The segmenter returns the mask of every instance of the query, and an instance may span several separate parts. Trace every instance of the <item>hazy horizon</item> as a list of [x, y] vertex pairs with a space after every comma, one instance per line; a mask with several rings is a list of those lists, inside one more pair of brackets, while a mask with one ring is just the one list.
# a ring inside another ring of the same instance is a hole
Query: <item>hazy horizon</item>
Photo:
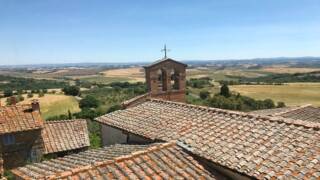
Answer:
[[250, 0], [228, 1], [207, 0], [201, 1], [162, 1], [152, 2], [143, 0], [135, 1], [108, 2], [99, 0], [89, 1], [79, 0], [61, 1], [63, 0], [27, 1], [9, 0], [11, 1], [0, 1], [0, 65], [50, 64], [73, 63], [120, 63], [151, 62], [160, 58], [164, 55], [160, 52], [165, 42], [170, 50], [169, 56], [178, 60], [210, 60], [245, 59], [284, 57], [304, 57], [308, 56], [319, 57], [320, 37], [320, 2], [316, 0], [307, 0], [302, 2], [297, 0], [286, 0], [254, 1]]
[[[73, 65], [86, 64], [120, 64], [127, 65], [136, 64], [140, 65], [145, 64], [152, 63], [157, 60], [160, 60], [161, 58], [159, 59], [150, 60], [142, 61], [133, 61], [135, 60], [129, 61], [118, 62], [114, 61], [86, 61], [80, 62], [82, 61], [76, 62], [70, 62], [46, 63], [39, 63], [19, 64], [0, 64], [1, 67], [11, 66], [12, 67], [17, 66], [17, 67], [21, 66], [25, 66], [40, 65], [38, 66], [45, 65], [70, 65], [75, 64]], [[202, 62], [211, 61], [213, 62], [218, 61], [216, 62], [223, 61], [245, 61], [274, 60], [282, 60], [280, 59], [289, 60], [294, 60], [301, 59], [299, 60], [306, 58], [306, 59], [320, 61], [320, 57], [314, 56], [303, 56], [299, 57], [262, 57], [243, 59], [177, 59], [173, 57], [168, 57], [178, 61], [187, 62]]]

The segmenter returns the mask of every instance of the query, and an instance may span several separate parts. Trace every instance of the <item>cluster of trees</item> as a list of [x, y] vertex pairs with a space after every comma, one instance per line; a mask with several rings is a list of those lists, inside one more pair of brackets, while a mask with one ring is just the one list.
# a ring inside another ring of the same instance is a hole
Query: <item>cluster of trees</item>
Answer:
[[65, 95], [78, 96], [80, 96], [80, 88], [77, 86], [66, 86], [61, 90], [63, 91]]
[[130, 92], [132, 94], [138, 94], [138, 95], [146, 93], [147, 91], [145, 83], [139, 82], [135, 83], [123, 82], [113, 82], [108, 85], [116, 90], [124, 90]]
[[96, 108], [98, 107], [100, 103], [98, 99], [97, 99], [93, 96], [91, 95], [89, 95], [87, 96], [82, 99], [81, 100], [79, 103], [79, 107], [82, 109], [88, 108], [88, 109], [92, 108]]
[[206, 86], [214, 86], [211, 83], [212, 79], [208, 77], [204, 77], [202, 78], [193, 78], [187, 81], [187, 86], [194, 88], [204, 88]]
[[85, 88], [89, 88], [88, 89], [92, 87], [93, 86], [97, 85], [98, 84], [87, 81], [83, 81], [79, 79], [76, 79], [75, 81], [75, 85], [79, 87]]
[[[14, 92], [12, 89], [6, 89], [3, 94], [5, 94], [2, 96], [6, 97], [10, 97], [14, 95], [18, 95], [27, 94], [27, 96], [28, 98], [33, 97], [33, 94], [39, 94], [39, 97], [41, 97], [45, 95], [47, 92], [48, 94], [48, 90], [46, 89], [33, 90], [29, 91], [25, 90], [19, 90]], [[52, 93], [55, 93], [55, 91], [52, 91]]]
[[220, 92], [211, 96], [210, 92], [206, 91], [201, 91], [199, 94], [200, 99], [189, 99], [189, 102], [196, 104], [200, 104], [205, 105], [212, 107], [225, 109], [243, 111], [249, 111], [263, 109], [269, 109], [279, 107], [285, 107], [285, 103], [281, 102], [278, 102], [276, 106], [273, 100], [269, 99], [261, 100], [256, 100], [252, 98], [238, 94], [233, 94], [231, 93], [227, 84], [223, 84], [220, 89]]
[[[231, 95], [230, 97], [226, 97], [221, 95], [216, 95], [208, 99], [207, 104], [209, 106], [218, 108], [234, 110], [245, 111], [249, 111], [263, 109], [268, 109], [275, 108], [276, 106], [273, 100], [269, 99], [261, 100], [256, 100], [252, 98], [246, 96], [236, 95]], [[279, 105], [283, 106], [284, 104], [283, 103], [279, 103]]]
[[29, 90], [48, 89], [61, 88], [67, 85], [67, 83], [62, 81], [48, 80], [42, 79], [22, 78], [18, 77], [6, 76], [0, 75], [0, 85], [0, 90], [2, 91], [7, 90], [7, 89], [16, 91], [21, 90]]
[[30, 91], [22, 90], [15, 91], [15, 92], [10, 89], [6, 89], [3, 96], [7, 98], [6, 100], [6, 104], [8, 105], [12, 105], [13, 102], [13, 98], [15, 99], [14, 101], [17, 103], [23, 101], [24, 101], [25, 97], [22, 95], [27, 93], [26, 98], [30, 98], [34, 97], [34, 93], [37, 93], [39, 98], [45, 96], [45, 93], [48, 93], [47, 89], [39, 90], [34, 90]]

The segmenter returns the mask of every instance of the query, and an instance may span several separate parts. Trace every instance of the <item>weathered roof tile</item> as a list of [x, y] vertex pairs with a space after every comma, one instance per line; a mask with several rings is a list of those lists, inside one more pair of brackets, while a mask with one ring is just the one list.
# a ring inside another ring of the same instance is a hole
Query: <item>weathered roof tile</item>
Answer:
[[[22, 178], [37, 179], [41, 178], [52, 179], [100, 179], [98, 178], [125, 179], [129, 178], [138, 179], [211, 179], [222, 178], [224, 177], [215, 172], [209, 172], [195, 159], [182, 149], [182, 148], [171, 142], [171, 143], [144, 145], [116, 145], [96, 150], [90, 150], [79, 154], [83, 160], [89, 159], [86, 155], [97, 152], [101, 159], [89, 162], [84, 165], [74, 161], [74, 167], [64, 168], [60, 164], [76, 155], [70, 155], [59, 159], [59, 162], [54, 161], [58, 168], [53, 170], [48, 162], [53, 162], [53, 160], [51, 160], [40, 163], [32, 164], [12, 170], [13, 174], [17, 177]], [[39, 166], [41, 164], [43, 170], [40, 171], [33, 167]], [[105, 153], [98, 153], [102, 151]]]
[[41, 129], [43, 126], [43, 121], [38, 111], [32, 111], [31, 105], [13, 105], [11, 106], [0, 106], [0, 134], [12, 133], [17, 132], [33, 130], [37, 129]]
[[112, 146], [84, 151], [77, 154], [73, 154], [62, 157], [61, 158], [53, 159], [39, 163], [30, 164], [23, 167], [20, 167], [12, 171], [18, 176], [21, 177], [28, 177], [32, 179], [37, 179], [42, 178], [46, 176], [59, 174], [62, 173], [69, 173], [69, 171], [93, 165], [100, 166], [103, 162], [107, 160], [111, 160], [132, 153], [132, 152], [142, 150], [148, 147], [148, 145], [114, 145]]
[[90, 146], [88, 131], [87, 124], [86, 120], [82, 119], [76, 119], [72, 120], [66, 120], [52, 121], [48, 121], [45, 123], [43, 131], [41, 132], [43, 141], [44, 142], [45, 154], [60, 152], [64, 151], [73, 150]]

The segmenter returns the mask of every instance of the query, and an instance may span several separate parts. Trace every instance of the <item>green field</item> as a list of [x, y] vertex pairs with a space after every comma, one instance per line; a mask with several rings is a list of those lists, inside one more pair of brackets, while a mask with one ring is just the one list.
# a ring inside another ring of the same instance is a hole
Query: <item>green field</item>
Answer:
[[286, 105], [292, 106], [295, 105], [300, 105], [311, 104], [315, 106], [320, 106], [320, 83], [290, 83], [283, 85], [238, 85], [230, 86], [231, 90], [239, 93], [243, 95], [251, 97], [257, 99], [265, 99], [269, 98], [275, 101], [275, 102], [282, 101], [286, 103]]

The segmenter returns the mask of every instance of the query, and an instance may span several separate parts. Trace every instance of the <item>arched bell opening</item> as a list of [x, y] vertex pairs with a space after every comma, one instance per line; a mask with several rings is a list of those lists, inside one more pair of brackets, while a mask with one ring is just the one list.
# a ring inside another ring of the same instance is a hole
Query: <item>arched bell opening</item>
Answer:
[[158, 69], [157, 72], [157, 77], [158, 77], [157, 79], [158, 91], [165, 91], [167, 90], [165, 85], [166, 79], [165, 71], [162, 69]]
[[171, 89], [174, 90], [178, 90], [180, 89], [179, 84], [180, 79], [179, 76], [179, 72], [177, 70], [173, 69], [172, 71], [171, 69], [170, 77], [170, 81]]

